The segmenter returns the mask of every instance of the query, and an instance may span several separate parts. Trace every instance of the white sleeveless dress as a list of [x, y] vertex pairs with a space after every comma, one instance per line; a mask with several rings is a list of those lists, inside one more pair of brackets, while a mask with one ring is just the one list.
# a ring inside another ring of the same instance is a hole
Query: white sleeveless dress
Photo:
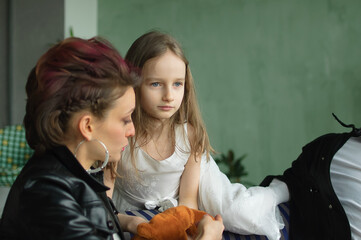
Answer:
[[145, 202], [148, 205], [157, 205], [158, 202], [169, 199], [177, 205], [175, 200], [178, 199], [179, 187], [180, 179], [190, 154], [188, 141], [183, 134], [182, 128], [184, 127], [186, 132], [186, 124], [176, 126], [175, 131], [176, 145], [175, 152], [167, 159], [160, 161], [154, 159], [139, 147], [136, 148], [135, 153], [136, 165], [138, 172], [136, 171], [131, 163], [130, 150], [128, 146], [124, 151], [117, 171], [119, 175], [124, 177], [115, 179], [115, 187], [113, 195], [113, 200], [119, 210], [130, 210], [145, 209]]
[[[278, 210], [277, 205], [284, 200], [288, 200], [286, 196], [279, 197], [280, 189], [284, 192], [288, 192], [285, 184], [281, 182], [272, 183], [270, 187], [251, 187], [247, 189], [244, 185], [230, 182], [225, 174], [220, 171], [217, 165], [212, 157], [207, 161], [205, 153], [202, 157], [199, 190], [199, 209], [209, 213], [211, 215], [221, 214], [226, 230], [240, 234], [252, 234], [265, 235], [271, 240], [276, 240], [280, 238], [280, 230], [284, 226], [282, 218]], [[161, 211], [169, 207], [176, 206], [179, 192], [180, 179], [190, 154], [189, 142], [187, 138], [182, 135], [182, 126], [187, 133], [187, 124], [177, 126], [175, 130], [176, 144], [176, 149], [172, 156], [164, 160], [160, 161], [155, 160], [140, 148], [138, 147], [135, 152], [136, 165], [139, 170], [138, 176], [131, 163], [129, 148], [125, 148], [118, 171], [119, 174], [125, 177], [116, 179], [113, 196], [113, 200], [117, 208], [122, 211], [128, 210], [149, 209], [153, 209], [159, 206]]]

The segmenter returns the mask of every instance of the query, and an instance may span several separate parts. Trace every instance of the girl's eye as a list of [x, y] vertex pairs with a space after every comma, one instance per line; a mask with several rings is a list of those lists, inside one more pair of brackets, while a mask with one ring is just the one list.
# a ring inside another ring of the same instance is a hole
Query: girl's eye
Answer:
[[182, 86], [184, 84], [181, 82], [176, 82], [173, 84], [177, 87]]
[[160, 85], [158, 82], [154, 82], [150, 84], [152, 85], [150, 86], [157, 87]]

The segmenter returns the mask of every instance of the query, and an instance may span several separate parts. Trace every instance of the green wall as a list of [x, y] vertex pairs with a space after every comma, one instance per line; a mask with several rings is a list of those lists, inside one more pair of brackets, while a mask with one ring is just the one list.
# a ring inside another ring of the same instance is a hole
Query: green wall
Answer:
[[100, 0], [98, 4], [99, 17], [98, 28], [99, 35], [108, 38], [124, 56], [131, 43], [139, 36], [152, 28], [168, 32], [178, 39], [184, 47], [196, 82], [198, 97], [212, 144], [218, 152], [225, 152], [232, 148], [238, 156], [247, 153], [248, 157], [244, 161], [249, 174], [246, 180], [259, 183], [265, 175], [282, 173], [300, 153], [302, 146], [323, 133], [344, 131], [330, 114], [334, 112], [347, 123], [352, 122], [361, 127], [361, 116], [358, 112], [361, 101], [361, 66], [361, 1], [357, 0], [202, 0]]

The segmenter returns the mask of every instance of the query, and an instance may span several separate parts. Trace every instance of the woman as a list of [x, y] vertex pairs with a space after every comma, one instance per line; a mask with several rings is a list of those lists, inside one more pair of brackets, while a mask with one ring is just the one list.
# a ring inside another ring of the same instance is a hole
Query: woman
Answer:
[[133, 86], [138, 83], [138, 78], [132, 73], [114, 48], [104, 40], [94, 39], [86, 40], [75, 38], [69, 38], [49, 49], [39, 60], [36, 66], [30, 73], [26, 87], [27, 97], [26, 113], [24, 120], [27, 141], [36, 152], [25, 166], [12, 187], [5, 206], [0, 227], [0, 239], [113, 239], [122, 238], [121, 226], [105, 193], [108, 188], [102, 184], [102, 169], [108, 162], [115, 162], [120, 159], [121, 149], [128, 144], [127, 137], [132, 136], [134, 132], [131, 114], [135, 105]]
[[[131, 117], [135, 104], [134, 86], [138, 84], [139, 78], [132, 72], [116, 50], [106, 41], [94, 38], [87, 40], [76, 38], [68, 38], [49, 49], [39, 60], [29, 76], [26, 88], [27, 96], [26, 113], [24, 119], [27, 142], [36, 151], [24, 167], [11, 189], [4, 209], [0, 225], [0, 239], [123, 239], [122, 229], [135, 233], [138, 224], [144, 222], [143, 218], [119, 215], [105, 192], [110, 189], [103, 184], [103, 170], [108, 164], [111, 169], [120, 160], [121, 152], [128, 143], [127, 138], [134, 135], [134, 128]], [[206, 218], [200, 226], [200, 234], [207, 231], [207, 227], [216, 223]]]

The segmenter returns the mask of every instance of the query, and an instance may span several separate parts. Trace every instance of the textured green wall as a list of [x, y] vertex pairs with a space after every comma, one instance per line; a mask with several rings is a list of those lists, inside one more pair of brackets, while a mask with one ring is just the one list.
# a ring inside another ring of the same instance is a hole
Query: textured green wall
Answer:
[[220, 152], [225, 152], [232, 148], [238, 156], [247, 152], [245, 162], [249, 175], [246, 180], [258, 183], [265, 175], [282, 173], [300, 153], [302, 146], [319, 135], [330, 132], [339, 132], [345, 130], [333, 120], [331, 113], [335, 112], [342, 120], [361, 126], [361, 116], [358, 111], [361, 104], [361, 24], [361, 1], [355, 0], [205, 0], [198, 1], [193, 0], [100, 0], [98, 30], [100, 35], [110, 39], [124, 56], [131, 43], [139, 36], [150, 29], [166, 31], [174, 36], [182, 43], [189, 61], [196, 83], [199, 102], [213, 146]]

